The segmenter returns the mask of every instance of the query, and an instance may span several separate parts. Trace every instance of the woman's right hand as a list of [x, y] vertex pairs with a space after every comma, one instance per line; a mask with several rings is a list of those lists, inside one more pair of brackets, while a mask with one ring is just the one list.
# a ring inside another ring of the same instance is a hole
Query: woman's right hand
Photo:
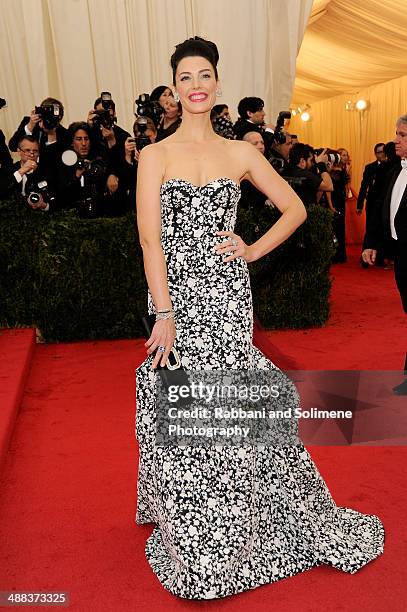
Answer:
[[[160, 320], [155, 323], [150, 337], [145, 344], [147, 348], [147, 352], [149, 355], [157, 351], [152, 364], [152, 368], [156, 369], [158, 365], [165, 366], [171, 349], [173, 346], [176, 336], [176, 331], [174, 319], [170, 319]], [[159, 346], [165, 347], [165, 351], [161, 352], [157, 350]]]

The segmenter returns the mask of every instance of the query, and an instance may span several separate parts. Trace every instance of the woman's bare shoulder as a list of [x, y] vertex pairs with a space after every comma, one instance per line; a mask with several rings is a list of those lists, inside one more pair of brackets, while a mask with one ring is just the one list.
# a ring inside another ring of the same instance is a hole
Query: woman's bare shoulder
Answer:
[[140, 159], [146, 160], [157, 160], [164, 157], [165, 150], [161, 142], [153, 143], [146, 146], [141, 150], [140, 155]]
[[231, 155], [235, 155], [238, 156], [242, 155], [246, 156], [251, 154], [253, 147], [250, 143], [240, 140], [226, 140], [225, 138], [226, 145]]

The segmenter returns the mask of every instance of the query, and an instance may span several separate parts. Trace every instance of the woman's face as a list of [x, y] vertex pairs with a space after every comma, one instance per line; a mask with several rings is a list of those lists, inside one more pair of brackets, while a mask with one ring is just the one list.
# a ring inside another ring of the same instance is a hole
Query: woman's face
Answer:
[[231, 118], [229, 112], [229, 108], [227, 107], [223, 109], [219, 115], [220, 117], [224, 117], [231, 121]]
[[348, 163], [349, 161], [349, 154], [347, 150], [343, 149], [342, 149], [340, 153], [341, 162], [344, 163]]
[[202, 57], [185, 57], [179, 62], [176, 73], [176, 89], [179, 95], [183, 110], [195, 114], [200, 114], [210, 112], [216, 101], [216, 97], [217, 81], [215, 75], [214, 68], [208, 60]]
[[170, 97], [170, 99], [173, 98], [173, 94], [170, 88], [166, 88], [159, 98], [158, 100], [160, 105], [163, 107], [161, 108], [165, 108], [165, 104], [168, 100]]
[[178, 104], [171, 95], [166, 101], [163, 107], [164, 109], [166, 118], [171, 119], [175, 118], [178, 116], [179, 112]]

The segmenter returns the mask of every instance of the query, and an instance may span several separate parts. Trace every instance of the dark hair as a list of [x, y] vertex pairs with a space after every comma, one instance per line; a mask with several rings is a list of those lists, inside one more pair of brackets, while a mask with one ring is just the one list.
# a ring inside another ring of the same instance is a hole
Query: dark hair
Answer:
[[392, 141], [388, 141], [384, 146], [384, 151], [389, 162], [394, 162], [398, 160], [399, 158], [397, 154], [396, 155], [395, 143]]
[[150, 99], [157, 102], [166, 89], [170, 89], [171, 88], [165, 85], [160, 85], [156, 87], [155, 87], [151, 93], [150, 95]]
[[62, 102], [57, 99], [50, 97], [48, 97], [42, 101], [40, 105], [41, 106], [45, 106], [55, 104], [59, 105], [60, 109], [60, 112], [59, 117], [61, 121], [64, 115], [64, 107], [62, 103]]
[[220, 115], [225, 109], [228, 109], [228, 105], [226, 104], [216, 104], [218, 105], [214, 105], [212, 109], [216, 115]]
[[290, 151], [289, 156], [290, 165], [297, 166], [300, 162], [302, 158], [307, 161], [310, 156], [313, 152], [313, 148], [310, 145], [301, 143], [295, 143], [292, 147]]
[[17, 143], [17, 147], [20, 148], [20, 145], [23, 140], [26, 140], [32, 143], [37, 143], [39, 146], [39, 142], [38, 138], [33, 135], [26, 135], [25, 133], [25, 135], [19, 138]]
[[381, 147], [385, 147], [385, 143], [381, 142], [377, 143], [374, 147], [374, 153], [376, 153], [378, 148]]
[[239, 116], [243, 119], [248, 119], [248, 115], [247, 112], [249, 111], [253, 113], [263, 109], [264, 107], [264, 102], [261, 98], [255, 97], [246, 97], [241, 99], [238, 105], [238, 110]]
[[177, 68], [180, 61], [186, 57], [202, 57], [208, 60], [214, 69], [216, 79], [218, 79], [217, 64], [219, 59], [219, 55], [216, 44], [197, 36], [186, 40], [180, 44], [176, 45], [175, 50], [171, 57], [170, 62], [173, 73], [173, 83], [175, 86], [175, 77]]
[[68, 128], [71, 141], [73, 141], [73, 139], [77, 131], [82, 130], [86, 132], [89, 137], [90, 140], [92, 140], [92, 132], [90, 127], [87, 122], [80, 121], [78, 122], [74, 122], [70, 124]]
[[258, 133], [262, 134], [260, 127], [255, 124], [253, 124], [241, 121], [239, 122], [238, 120], [234, 126], [234, 131], [238, 140], [243, 140], [244, 137], [247, 133], [252, 132], [258, 132]]
[[[99, 97], [95, 100], [94, 105], [94, 109], [96, 109], [97, 105], [102, 103], [102, 99], [103, 98]], [[115, 112], [115, 104], [113, 100], [108, 101], [110, 102], [111, 107]]]

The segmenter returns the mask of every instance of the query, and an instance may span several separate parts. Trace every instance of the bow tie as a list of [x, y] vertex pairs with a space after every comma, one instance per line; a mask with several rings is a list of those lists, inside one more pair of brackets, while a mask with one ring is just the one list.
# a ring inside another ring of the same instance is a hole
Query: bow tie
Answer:
[[407, 159], [401, 159], [401, 165], [402, 169], [407, 169]]

